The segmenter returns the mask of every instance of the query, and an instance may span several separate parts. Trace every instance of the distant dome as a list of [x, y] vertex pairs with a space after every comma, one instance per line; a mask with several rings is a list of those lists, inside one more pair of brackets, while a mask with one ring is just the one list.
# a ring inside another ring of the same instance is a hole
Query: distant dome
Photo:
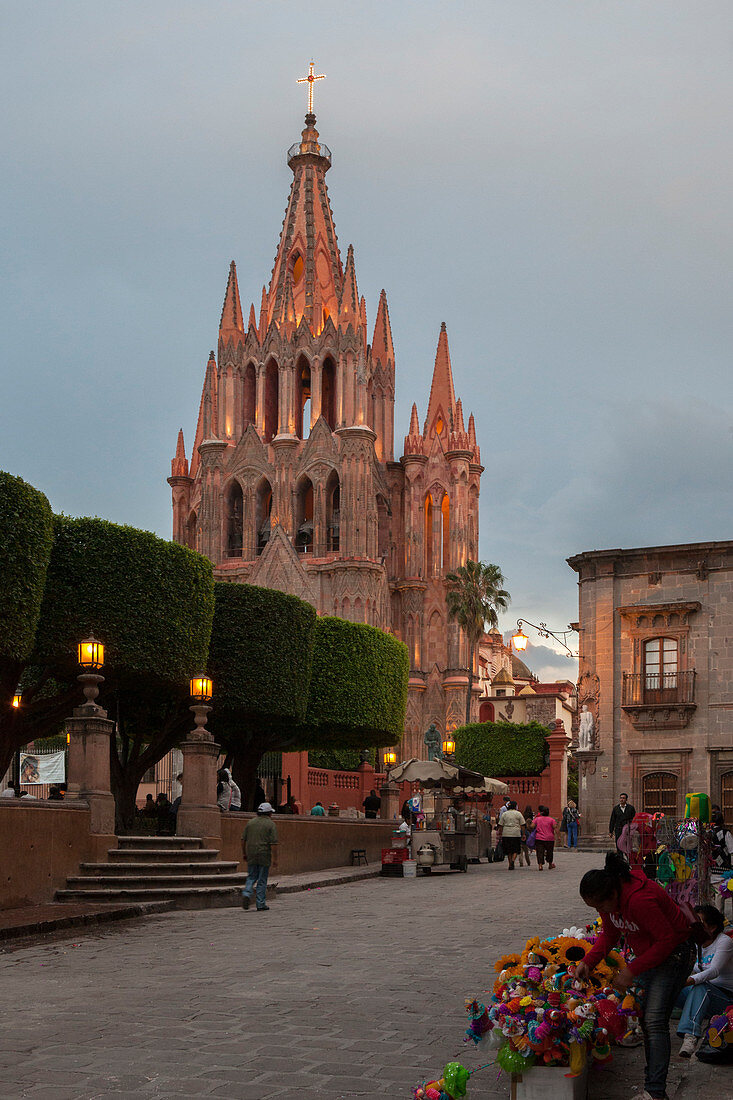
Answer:
[[513, 685], [514, 681], [510, 673], [503, 666], [492, 680], [492, 685]]
[[512, 673], [515, 679], [522, 679], [533, 680], [534, 676], [524, 662], [513, 653], [511, 654]]
[[537, 695], [536, 691], [529, 685], [526, 685], [519, 691], [518, 695], [522, 696]]

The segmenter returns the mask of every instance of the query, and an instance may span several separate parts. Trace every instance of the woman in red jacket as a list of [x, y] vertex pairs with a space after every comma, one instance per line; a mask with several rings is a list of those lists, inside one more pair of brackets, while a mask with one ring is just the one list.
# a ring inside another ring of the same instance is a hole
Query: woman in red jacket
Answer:
[[587, 904], [597, 909], [602, 918], [602, 931], [592, 949], [576, 969], [577, 978], [585, 978], [623, 936], [634, 954], [633, 962], [619, 971], [613, 984], [620, 991], [626, 991], [633, 982], [645, 991], [641, 1020], [646, 1058], [645, 1091], [639, 1100], [664, 1100], [671, 1049], [669, 1023], [673, 1007], [693, 967], [695, 951], [690, 922], [681, 909], [663, 889], [638, 869], [631, 869], [621, 852], [608, 852], [604, 870], [593, 870], [586, 873], [580, 882], [580, 895]]

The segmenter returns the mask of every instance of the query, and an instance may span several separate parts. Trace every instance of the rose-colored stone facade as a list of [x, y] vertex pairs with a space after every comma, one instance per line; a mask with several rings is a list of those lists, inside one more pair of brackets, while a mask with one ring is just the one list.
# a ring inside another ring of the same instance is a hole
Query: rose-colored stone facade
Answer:
[[463, 721], [467, 685], [465, 645], [458, 629], [447, 621], [445, 573], [478, 555], [479, 489], [482, 470], [473, 417], [465, 424], [461, 402], [455, 395], [446, 328], [441, 326], [426, 414], [422, 427], [414, 404], [402, 459], [394, 459], [395, 357], [386, 294], [382, 290], [370, 343], [365, 299], [359, 295], [352, 247], [342, 263], [325, 177], [332, 161], [309, 113], [300, 141], [287, 152], [293, 179], [269, 287], [263, 287], [259, 311], [252, 305], [245, 325], [235, 265], [231, 265], [220, 324], [218, 350], [209, 357], [189, 465], [181, 431], [171, 471], [174, 539], [209, 556], [218, 579], [277, 588], [308, 600], [318, 611], [390, 630], [409, 646], [411, 671], [403, 756], [425, 756], [423, 734], [432, 721], [441, 733]]

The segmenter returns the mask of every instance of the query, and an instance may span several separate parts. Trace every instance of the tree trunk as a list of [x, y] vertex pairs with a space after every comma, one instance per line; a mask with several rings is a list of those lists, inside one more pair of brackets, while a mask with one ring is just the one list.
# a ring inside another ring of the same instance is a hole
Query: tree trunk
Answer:
[[253, 810], [257, 808], [254, 804], [258, 777], [257, 773], [260, 762], [264, 753], [264, 749], [250, 743], [239, 749], [235, 749], [232, 755], [232, 773], [234, 780], [240, 788], [242, 799], [242, 810]]
[[471, 720], [471, 706], [473, 677], [473, 662], [472, 659], [469, 663], [468, 674], [468, 681], [466, 705], [466, 725], [470, 724]]

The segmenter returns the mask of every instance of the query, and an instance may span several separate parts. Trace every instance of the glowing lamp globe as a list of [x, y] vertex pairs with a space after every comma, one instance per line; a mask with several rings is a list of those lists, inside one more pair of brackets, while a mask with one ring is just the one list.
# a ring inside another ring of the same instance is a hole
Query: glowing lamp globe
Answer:
[[93, 672], [102, 668], [104, 663], [104, 645], [91, 636], [78, 644], [78, 664], [88, 672]]
[[518, 627], [517, 632], [512, 639], [514, 646], [517, 651], [525, 651], [528, 643], [528, 637], [523, 633], [521, 623]]
[[442, 750], [445, 755], [452, 755], [455, 751], [455, 740], [448, 738], [442, 742]]
[[397, 756], [394, 750], [385, 751], [383, 755], [383, 760], [385, 767], [389, 768], [395, 765], [397, 760]]
[[21, 705], [21, 701], [22, 697], [19, 689], [16, 690], [13, 696], [12, 705], [13, 708], [18, 709]]
[[203, 705], [207, 704], [212, 699], [212, 682], [210, 678], [202, 674], [193, 677], [190, 681], [190, 696], [194, 702]]

